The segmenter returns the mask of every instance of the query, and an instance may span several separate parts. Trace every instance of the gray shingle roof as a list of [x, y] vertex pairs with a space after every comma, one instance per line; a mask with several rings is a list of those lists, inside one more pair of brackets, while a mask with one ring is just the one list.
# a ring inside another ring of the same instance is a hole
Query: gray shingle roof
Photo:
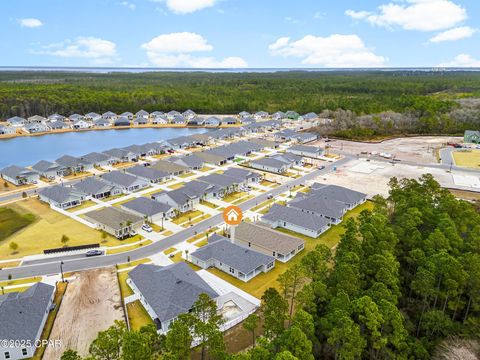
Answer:
[[187, 166], [190, 168], [200, 168], [204, 165], [204, 160], [200, 157], [199, 157], [194, 154], [186, 156], [169, 158], [169, 161], [182, 165]]
[[319, 231], [329, 224], [328, 220], [320, 216], [315, 215], [302, 212], [300, 209], [289, 207], [282, 206], [278, 204], [274, 204], [270, 209], [267, 214], [263, 215], [262, 219], [273, 221], [282, 221], [302, 227], [311, 230], [315, 231]]
[[56, 163], [63, 166], [68, 167], [74, 167], [82, 165], [87, 165], [92, 163], [87, 160], [88, 159], [82, 159], [68, 155], [65, 155], [55, 160]]
[[252, 160], [250, 163], [251, 166], [264, 166], [279, 169], [283, 168], [285, 166], [285, 162], [272, 158], [266, 157], [265, 158], [261, 158], [256, 160]]
[[132, 175], [126, 174], [120, 171], [112, 171], [101, 175], [102, 178], [107, 181], [116, 185], [127, 187], [130, 186], [138, 180], [138, 178], [137, 177]]
[[301, 210], [314, 212], [319, 214], [333, 218], [340, 219], [343, 215], [346, 209], [346, 205], [340, 201], [334, 200], [327, 200], [324, 196], [312, 194], [313, 195], [301, 196], [303, 195], [298, 196], [289, 202], [289, 206], [296, 208]]
[[206, 182], [195, 180], [187, 182], [182, 188], [181, 188], [183, 192], [187, 192], [190, 195], [194, 195], [200, 197], [207, 193], [211, 193], [214, 192], [219, 189], [218, 186], [213, 185]]
[[163, 179], [169, 176], [167, 172], [156, 169], [155, 168], [147, 167], [140, 165], [136, 165], [136, 166], [126, 169], [126, 172], [135, 176], [136, 176], [147, 179], [151, 181], [155, 181]]
[[274, 251], [281, 254], [286, 255], [293, 251], [298, 249], [298, 247], [304, 244], [304, 241], [298, 238], [281, 233], [259, 225], [247, 222], [242, 222], [236, 227], [235, 234], [235, 238], [258, 246], [266, 249], [270, 251]]
[[110, 191], [113, 187], [112, 185], [108, 184], [102, 180], [90, 177], [74, 184], [74, 188], [88, 195], [103, 193]]
[[318, 147], [305, 145], [293, 145], [295, 146], [291, 146], [287, 151], [291, 150], [298, 151], [302, 152], [307, 153], [315, 154], [319, 152], [321, 153], [322, 151], [322, 149]]
[[32, 169], [38, 172], [42, 173], [48, 170], [55, 170], [60, 168], [60, 166], [59, 165], [49, 161], [43, 160], [41, 160], [31, 167], [33, 168]]
[[184, 172], [189, 171], [188, 167], [170, 162], [165, 160], [158, 160], [158, 161], [152, 164], [152, 168], [160, 170], [168, 173], [171, 174], [179, 172]]
[[112, 148], [114, 149], [107, 150], [102, 153], [104, 153], [109, 156], [120, 159], [129, 155], [130, 154], [132, 154], [128, 151], [123, 149], [116, 148]]
[[16, 165], [12, 165], [4, 168], [0, 171], [0, 173], [14, 179], [15, 178], [32, 174], [34, 173], [33, 171], [26, 168], [17, 166]]
[[208, 244], [191, 253], [191, 255], [203, 261], [208, 261], [211, 259], [215, 259], [228, 266], [232, 267], [245, 274], [249, 273], [262, 265], [266, 265], [274, 261], [273, 257], [255, 251], [230, 242], [230, 239], [224, 237], [213, 233]]
[[84, 159], [89, 162], [94, 164], [107, 161], [111, 159], [111, 156], [108, 155], [104, 153], [92, 152], [82, 156], [82, 159]]
[[316, 195], [320, 195], [328, 199], [336, 200], [342, 202], [346, 204], [354, 204], [366, 198], [366, 194], [336, 185], [328, 185], [319, 183], [315, 183], [311, 185], [312, 190], [312, 194]]
[[212, 184], [224, 187], [228, 187], [233, 185], [238, 184], [243, 181], [242, 179], [238, 179], [228, 176], [221, 174], [211, 174], [209, 175], [200, 177], [198, 180], [211, 184]]
[[122, 204], [122, 207], [129, 209], [147, 216], [153, 216], [162, 213], [168, 212], [172, 207], [168, 205], [163, 203], [158, 202], [154, 200], [143, 197], [140, 197]]
[[80, 199], [81, 195], [73, 189], [69, 187], [58, 185], [46, 187], [38, 191], [39, 195], [47, 198], [57, 203], [63, 203], [72, 198]]
[[102, 224], [116, 230], [121, 229], [124, 227], [123, 225], [129, 222], [133, 224], [143, 221], [142, 217], [135, 215], [123, 210], [119, 209], [115, 207], [106, 207], [101, 209], [92, 211], [85, 214], [85, 218], [86, 217], [94, 221], [94, 222]]
[[211, 287], [184, 262], [181, 262], [164, 267], [143, 264], [138, 266], [129, 273], [130, 278], [162, 322], [170, 320], [181, 314], [189, 311], [197, 300], [200, 294], [204, 293], [208, 294], [211, 298], [216, 298], [218, 295]]
[[204, 152], [200, 152], [196, 153], [196, 155], [204, 160], [205, 162], [213, 164], [217, 164], [223, 162], [227, 160], [227, 157], [225, 156], [220, 155], [211, 153], [211, 152], [206, 151]]
[[230, 168], [225, 171], [224, 171], [223, 175], [235, 178], [235, 179], [244, 180], [248, 179], [253, 178], [261, 177], [262, 175], [256, 172], [240, 168]]
[[43, 283], [38, 283], [23, 292], [14, 292], [3, 295], [0, 295], [0, 339], [11, 340], [29, 341], [34, 342], [37, 334], [41, 329], [42, 322], [55, 289], [53, 286]]

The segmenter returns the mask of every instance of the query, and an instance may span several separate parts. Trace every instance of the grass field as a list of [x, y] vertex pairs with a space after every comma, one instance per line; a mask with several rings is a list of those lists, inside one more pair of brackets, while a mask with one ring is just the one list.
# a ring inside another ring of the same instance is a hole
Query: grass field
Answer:
[[181, 182], [171, 185], [167, 186], [172, 190], [175, 190], [180, 188], [184, 186], [185, 184], [185, 182]]
[[[129, 239], [123, 240], [119, 240], [109, 234], [103, 243], [100, 232], [53, 210], [47, 205], [34, 198], [30, 198], [6, 206], [0, 209], [10, 209], [23, 216], [29, 214], [33, 214], [35, 221], [17, 231], [6, 239], [0, 240], [0, 259], [4, 260], [23, 257], [23, 256], [42, 253], [44, 249], [63, 247], [63, 245], [60, 240], [63, 234], [69, 237], [68, 246], [96, 243], [100, 243], [104, 246], [113, 246], [125, 244], [134, 241]], [[12, 241], [18, 244], [17, 254], [12, 254], [8, 244]], [[10, 222], [10, 226], [7, 230], [11, 227], [16, 227], [18, 224]]]
[[177, 249], [174, 247], [172, 247], [164, 251], [164, 254], [167, 255], [168, 255], [176, 251]]
[[128, 271], [122, 271], [124, 272], [119, 272], [117, 273], [120, 289], [121, 294], [122, 298], [129, 297], [127, 296], [133, 295], [133, 292], [129, 286], [127, 285], [126, 280], [128, 277]]
[[140, 259], [138, 260], [125, 263], [117, 265], [117, 269], [123, 269], [136, 266], [137, 265], [146, 263], [151, 262], [151, 259], [147, 258], [143, 258], [145, 259]]
[[143, 326], [154, 323], [153, 322], [145, 309], [139, 300], [135, 301], [127, 304], [127, 311], [131, 330], [137, 331]]
[[[133, 250], [140, 247], [147, 245], [152, 243], [152, 241], [147, 239], [148, 240], [145, 240], [140, 243], [131, 245], [132, 246], [127, 246], [119, 248], [111, 249], [107, 249], [107, 254], [116, 254], [124, 252]], [[139, 237], [141, 235], [135, 235]], [[136, 240], [139, 241], [139, 239]]]
[[191, 218], [192, 220], [196, 217], [200, 216], [204, 214], [202, 211], [198, 210], [191, 210], [181, 214], [172, 220], [173, 223], [179, 225], [190, 221]]
[[203, 200], [202, 201], [201, 199], [200, 204], [208, 207], [214, 209], [216, 209], [218, 206], [210, 202]]
[[459, 166], [464, 167], [477, 168], [477, 170], [480, 166], [480, 150], [478, 149], [470, 149], [472, 150], [455, 151], [451, 152], [456, 165]]
[[[262, 296], [265, 290], [270, 287], [274, 287], [279, 289], [279, 285], [277, 281], [278, 276], [295, 264], [301, 261], [304, 256], [315, 248], [319, 244], [324, 244], [331, 248], [337, 245], [344, 230], [342, 224], [332, 227], [327, 231], [315, 239], [304, 236], [303, 235], [287, 231], [283, 232], [305, 239], [305, 249], [288, 262], [284, 263], [276, 261], [274, 269], [267, 273], [263, 273], [246, 283], [217, 269], [213, 268], [209, 269], [210, 272], [258, 298]], [[364, 210], [373, 208], [373, 203], [367, 202], [348, 212], [344, 217], [344, 221], [352, 217], [356, 217]]]
[[94, 205], [96, 205], [96, 203], [90, 200], [84, 201], [81, 205], [71, 208], [66, 211], [71, 212], [75, 212], [82, 209], [88, 208]]
[[26, 227], [35, 221], [35, 216], [32, 214], [21, 214], [13, 209], [12, 208], [2, 207], [0, 210], [0, 242], [18, 231]]

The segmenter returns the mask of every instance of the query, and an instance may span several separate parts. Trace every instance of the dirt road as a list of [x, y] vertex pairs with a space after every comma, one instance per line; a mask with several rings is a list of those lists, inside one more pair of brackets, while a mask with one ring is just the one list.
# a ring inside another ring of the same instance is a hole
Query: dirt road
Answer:
[[104, 268], [76, 273], [76, 279], [70, 282], [68, 286], [52, 330], [50, 339], [60, 339], [63, 347], [57, 348], [48, 347], [42, 360], [58, 360], [66, 349], [75, 349], [82, 356], [87, 356], [90, 343], [97, 337], [98, 332], [106, 329], [112, 325], [115, 320], [124, 320], [124, 315], [121, 303], [121, 297], [115, 268]]

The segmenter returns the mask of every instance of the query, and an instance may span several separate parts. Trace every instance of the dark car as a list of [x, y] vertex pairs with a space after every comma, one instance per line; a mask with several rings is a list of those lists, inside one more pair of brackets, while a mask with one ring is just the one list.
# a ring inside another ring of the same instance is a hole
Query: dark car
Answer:
[[85, 255], [87, 257], [97, 256], [105, 254], [104, 253], [104, 252], [100, 250], [90, 250], [86, 252]]

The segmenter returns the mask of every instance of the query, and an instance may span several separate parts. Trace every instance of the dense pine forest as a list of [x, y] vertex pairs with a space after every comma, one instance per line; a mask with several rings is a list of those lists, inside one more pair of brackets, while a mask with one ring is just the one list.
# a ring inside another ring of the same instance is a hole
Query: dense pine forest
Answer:
[[[191, 358], [190, 346], [194, 338], [203, 340], [203, 344], [194, 350], [195, 359], [275, 360], [354, 359], [469, 359], [479, 349], [480, 325], [480, 214], [477, 205], [455, 199], [448, 191], [441, 188], [431, 175], [425, 175], [418, 180], [391, 179], [389, 198], [376, 197], [373, 211], [364, 210], [356, 220], [350, 219], [345, 224], [345, 232], [336, 250], [320, 245], [279, 277], [280, 287], [267, 289], [263, 295], [261, 312], [251, 315], [242, 326], [251, 333], [252, 347], [245, 353], [228, 355], [219, 327], [222, 319], [217, 315], [215, 303], [206, 296], [200, 296], [192, 312], [181, 316], [174, 322], [167, 336], [158, 336], [153, 325], [129, 333], [120, 322], [100, 335], [90, 346], [91, 359], [103, 360], [128, 359], [165, 359], [186, 360]], [[64, 354], [63, 360], [80, 359], [73, 351]]]
[[234, 114], [244, 110], [252, 112], [262, 110], [272, 113], [279, 110], [294, 110], [300, 113], [315, 112], [334, 120], [325, 132], [334, 135], [355, 138], [400, 134], [460, 134], [466, 129], [479, 127], [480, 117], [480, 102], [475, 99], [480, 96], [480, 73], [466, 71], [446, 72], [406, 71], [333, 71], [325, 72], [291, 71], [271, 73], [216, 73], [194, 72], [106, 73], [50, 72], [31, 71], [15, 72], [0, 72], [0, 119], [15, 116], [48, 115], [55, 112], [65, 114], [113, 111], [117, 113], [142, 109], [163, 111], [192, 109], [201, 114]]

